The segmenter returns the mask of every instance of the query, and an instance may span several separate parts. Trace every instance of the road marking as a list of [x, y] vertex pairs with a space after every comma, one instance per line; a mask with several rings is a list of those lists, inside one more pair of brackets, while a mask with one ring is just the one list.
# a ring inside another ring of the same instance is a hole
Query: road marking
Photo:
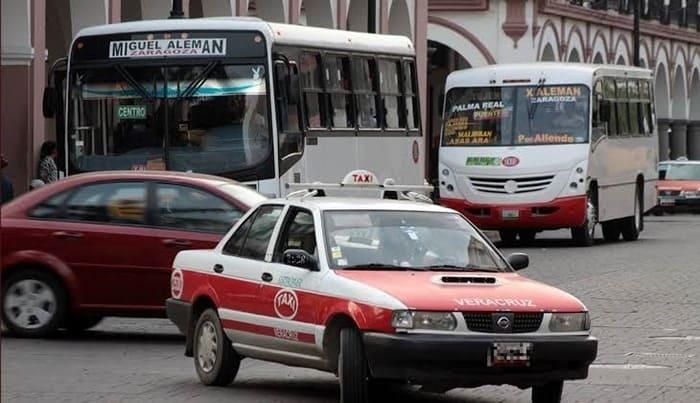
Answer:
[[656, 365], [636, 364], [592, 364], [589, 368], [604, 369], [618, 369], [627, 370], [648, 369], [669, 369], [669, 366]]
[[700, 341], [700, 336], [686, 335], [688, 336], [650, 336], [650, 338], [657, 340], [664, 340], [685, 341]]

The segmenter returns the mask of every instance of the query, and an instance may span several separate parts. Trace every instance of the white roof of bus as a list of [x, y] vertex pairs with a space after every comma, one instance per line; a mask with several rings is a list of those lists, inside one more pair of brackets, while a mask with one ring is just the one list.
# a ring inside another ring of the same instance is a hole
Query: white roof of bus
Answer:
[[129, 33], [177, 30], [249, 30], [260, 31], [269, 39], [278, 44], [301, 45], [307, 47], [314, 47], [339, 50], [412, 56], [416, 52], [410, 39], [404, 36], [374, 34], [288, 24], [270, 23], [257, 18], [247, 17], [213, 17], [211, 18], [150, 20], [103, 25], [85, 28], [79, 31], [76, 37]]
[[[570, 84], [575, 83], [588, 84], [592, 83], [594, 75], [598, 75], [641, 78], [651, 78], [653, 73], [649, 70], [635, 67], [616, 65], [598, 65], [592, 64], [570, 63], [538, 62], [540, 63], [506, 64], [491, 65], [456, 71], [449, 75], [446, 82], [446, 90], [454, 87], [485, 86], [494, 85], [498, 86], [507, 85], [537, 85], [539, 78], [545, 78], [545, 84]], [[531, 79], [530, 83], [516, 82], [503, 84], [503, 80], [526, 80]]]

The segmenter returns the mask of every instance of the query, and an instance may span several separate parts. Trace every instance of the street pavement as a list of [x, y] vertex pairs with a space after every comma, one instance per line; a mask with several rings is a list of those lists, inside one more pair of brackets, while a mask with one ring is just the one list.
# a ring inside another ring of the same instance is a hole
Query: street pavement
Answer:
[[[646, 229], [638, 242], [601, 243], [591, 248], [577, 248], [570, 243], [568, 231], [545, 232], [531, 245], [505, 249], [505, 253], [523, 251], [530, 254], [532, 266], [523, 272], [527, 276], [557, 286], [579, 297], [591, 310], [594, 335], [599, 338], [599, 355], [586, 380], [565, 383], [564, 402], [700, 402], [700, 231], [700, 215], [675, 215], [660, 217], [646, 217]], [[1, 400], [9, 402], [264, 402], [289, 402], [306, 403], [337, 402], [338, 387], [334, 376], [316, 371], [293, 368], [252, 360], [244, 360], [238, 378], [231, 386], [223, 388], [206, 387], [198, 383], [191, 358], [183, 357], [183, 339], [168, 321], [110, 318], [94, 330], [79, 337], [60, 336], [50, 340], [22, 340], [3, 337], [1, 354], [2, 368]], [[388, 389], [381, 402], [529, 402], [530, 392], [511, 387], [490, 387], [458, 389], [443, 395], [423, 393], [410, 388]]]

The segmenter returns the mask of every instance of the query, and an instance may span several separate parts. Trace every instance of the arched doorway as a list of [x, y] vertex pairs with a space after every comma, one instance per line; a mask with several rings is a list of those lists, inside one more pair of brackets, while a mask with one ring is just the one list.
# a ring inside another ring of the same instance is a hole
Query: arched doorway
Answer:
[[426, 142], [429, 163], [426, 174], [430, 180], [436, 179], [438, 174], [437, 170], [438, 168], [437, 160], [445, 91], [445, 82], [447, 77], [451, 72], [472, 67], [472, 65], [458, 52], [448, 46], [433, 40], [428, 40], [428, 80], [427, 109]]
[[335, 26], [333, 16], [333, 12], [330, 0], [304, 0], [301, 6], [300, 19], [299, 23], [304, 25], [329, 28], [334, 28]]
[[604, 64], [604, 59], [602, 54], [597, 52], [593, 59], [593, 64]]
[[250, 0], [249, 4], [248, 15], [252, 16], [256, 16], [266, 21], [273, 22], [278, 22], [282, 23], [286, 22], [288, 2], [281, 0], [258, 0], [254, 1]]
[[368, 2], [364, 0], [351, 0], [350, 2], [347, 19], [347, 29], [351, 31], [367, 32], [368, 24]]
[[548, 62], [552, 62], [556, 61], [555, 53], [551, 44], [546, 44], [541, 56], [541, 61]]
[[690, 98], [689, 122], [688, 131], [688, 159], [699, 160], [700, 158], [700, 71], [697, 67], [693, 73], [691, 81]]
[[685, 71], [679, 64], [676, 68], [673, 76], [672, 105], [671, 111], [673, 120], [672, 125], [672, 130], [670, 139], [671, 157], [673, 159], [683, 156], [687, 156], [687, 111], [688, 95], [686, 91]]
[[657, 127], [659, 142], [659, 160], [666, 160], [670, 158], [669, 140], [670, 118], [670, 99], [668, 81], [668, 73], [664, 64], [659, 64], [656, 73], [656, 79], [654, 87], [655, 101], [655, 107], [657, 119]]
[[412, 34], [409, 11], [405, 0], [394, 0], [391, 6], [389, 17], [389, 33], [398, 35], [402, 35], [412, 39]]
[[571, 63], [580, 63], [581, 61], [581, 59], [579, 53], [577, 49], [573, 49], [570, 54], [569, 57], [568, 61]]

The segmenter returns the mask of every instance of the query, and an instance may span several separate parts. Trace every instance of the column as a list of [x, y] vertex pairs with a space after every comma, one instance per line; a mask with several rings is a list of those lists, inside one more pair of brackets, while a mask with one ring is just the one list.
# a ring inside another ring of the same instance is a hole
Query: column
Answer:
[[659, 147], [659, 160], [662, 161], [670, 159], [669, 133], [670, 125], [671, 121], [667, 119], [657, 119], [657, 127]]
[[700, 160], [700, 121], [691, 121], [688, 123], [687, 136], [687, 144], [688, 158], [692, 160]]
[[687, 129], [688, 123], [684, 120], [674, 120], [671, 124], [672, 131], [670, 137], [671, 158], [674, 159], [679, 158], [677, 157], [687, 156]]

